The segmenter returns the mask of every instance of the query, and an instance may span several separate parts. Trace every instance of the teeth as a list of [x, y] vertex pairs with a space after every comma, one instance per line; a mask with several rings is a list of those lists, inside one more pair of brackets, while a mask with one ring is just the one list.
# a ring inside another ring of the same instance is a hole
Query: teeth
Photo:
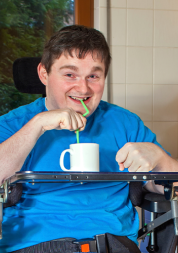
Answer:
[[[81, 100], [81, 98], [73, 97], [71, 95], [71, 98], [77, 100]], [[83, 101], [87, 100], [88, 97], [84, 98], [82, 98]]]

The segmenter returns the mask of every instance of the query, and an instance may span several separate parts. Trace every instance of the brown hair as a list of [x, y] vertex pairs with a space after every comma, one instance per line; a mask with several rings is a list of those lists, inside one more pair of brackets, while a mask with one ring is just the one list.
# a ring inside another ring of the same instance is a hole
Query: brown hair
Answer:
[[105, 69], [105, 77], [108, 71], [111, 59], [110, 52], [108, 45], [103, 34], [97, 30], [93, 28], [89, 28], [84, 26], [78, 25], [73, 25], [64, 27], [53, 35], [50, 39], [45, 45], [42, 57], [41, 63], [45, 68], [48, 74], [50, 73], [51, 67], [55, 60], [59, 58], [63, 52], [64, 54], [68, 53], [73, 58], [72, 51], [75, 50], [76, 55], [79, 59], [83, 59], [87, 53], [91, 53], [93, 55], [94, 52], [96, 52], [98, 57], [101, 57], [102, 62], [104, 59]]

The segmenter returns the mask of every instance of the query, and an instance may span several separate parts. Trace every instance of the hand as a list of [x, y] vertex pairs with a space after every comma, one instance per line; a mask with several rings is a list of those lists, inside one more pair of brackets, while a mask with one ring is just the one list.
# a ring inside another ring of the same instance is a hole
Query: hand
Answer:
[[40, 122], [41, 128], [43, 132], [47, 130], [58, 129], [56, 130], [67, 129], [73, 131], [79, 129], [80, 131], [84, 130], [84, 129], [86, 125], [86, 118], [84, 117], [80, 114], [76, 112], [72, 109], [68, 108], [64, 109], [61, 109], [53, 110], [45, 112], [38, 114], [38, 122]]
[[151, 171], [155, 168], [159, 169], [161, 166], [165, 156], [166, 156], [166, 160], [168, 155], [158, 146], [156, 144], [150, 143], [144, 142], [146, 143], [128, 143], [126, 144], [117, 152], [116, 159], [120, 167], [120, 170], [123, 172], [124, 168], [128, 168], [129, 172], [147, 172]]

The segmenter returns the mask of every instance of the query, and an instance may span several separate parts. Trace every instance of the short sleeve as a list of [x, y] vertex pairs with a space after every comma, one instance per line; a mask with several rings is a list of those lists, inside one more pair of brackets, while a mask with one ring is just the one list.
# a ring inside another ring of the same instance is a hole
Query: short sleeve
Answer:
[[[20, 118], [16, 119], [12, 118], [13, 119], [7, 119], [6, 121], [2, 115], [0, 118], [0, 143], [2, 143], [8, 139], [13, 135], [22, 127], [20, 123], [22, 122]], [[28, 164], [29, 164], [30, 156], [29, 154], [26, 159], [21, 169], [20, 167], [19, 170], [23, 170], [23, 171], [27, 170]], [[15, 153], [15, 150], [14, 151]]]

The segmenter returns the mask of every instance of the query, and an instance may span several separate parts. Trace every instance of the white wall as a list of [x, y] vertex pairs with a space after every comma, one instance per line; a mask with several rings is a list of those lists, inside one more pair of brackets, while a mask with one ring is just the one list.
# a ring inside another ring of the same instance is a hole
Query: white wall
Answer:
[[[158, 141], [171, 153], [174, 158], [178, 158], [178, 0], [111, 0], [111, 27], [110, 31], [111, 37], [111, 41], [110, 45], [112, 56], [111, 77], [111, 81], [113, 92], [113, 103], [128, 109], [141, 117], [144, 122], [152, 131], [156, 133]], [[107, 38], [107, 0], [95, 0], [94, 13], [94, 20], [95, 28], [101, 31]], [[103, 96], [103, 100], [107, 100], [107, 86]]]

